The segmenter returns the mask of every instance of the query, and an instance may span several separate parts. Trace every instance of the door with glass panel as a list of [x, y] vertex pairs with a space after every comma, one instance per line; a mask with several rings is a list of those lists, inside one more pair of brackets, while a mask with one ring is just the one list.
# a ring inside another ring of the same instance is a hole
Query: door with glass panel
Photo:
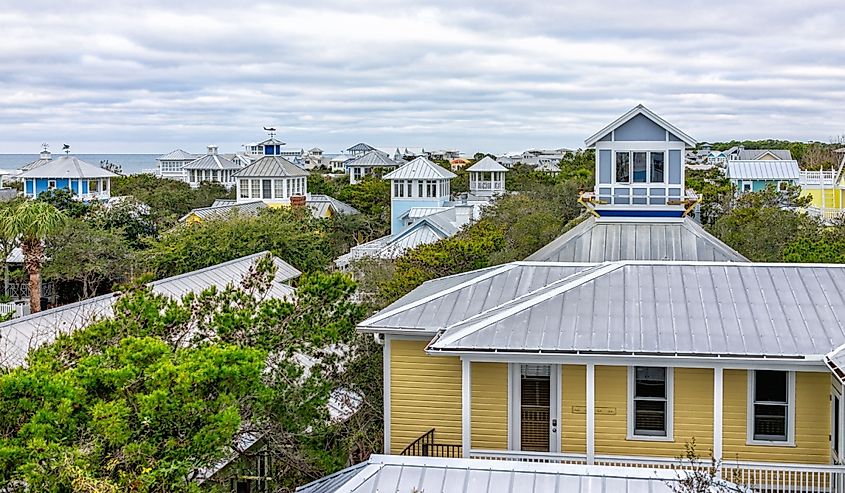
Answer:
[[514, 433], [519, 450], [535, 452], [558, 452], [560, 448], [560, 396], [559, 365], [546, 365], [524, 364], [518, 366], [519, 374], [514, 384], [517, 398], [514, 409], [517, 418], [514, 423], [515, 427]]

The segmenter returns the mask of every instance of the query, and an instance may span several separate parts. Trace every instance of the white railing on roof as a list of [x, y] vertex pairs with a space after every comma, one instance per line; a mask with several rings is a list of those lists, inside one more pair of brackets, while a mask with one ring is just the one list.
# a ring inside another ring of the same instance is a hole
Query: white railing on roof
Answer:
[[9, 313], [13, 313], [13, 318], [21, 317], [29, 314], [30, 310], [29, 301], [19, 301], [4, 303], [0, 303], [0, 316], [3, 316]]
[[476, 190], [488, 191], [487, 190], [500, 191], [505, 189], [504, 182], [500, 181], [493, 181], [495, 182], [487, 181], [475, 181], [471, 183], [470, 188]]
[[832, 220], [840, 218], [845, 217], [845, 210], [840, 209], [830, 208], [807, 207], [805, 210], [808, 215], [821, 219], [826, 220]]
[[[845, 465], [811, 464], [770, 463], [725, 460], [722, 464], [722, 478], [748, 488], [755, 492], [777, 493], [784, 492], [825, 492], [829, 493], [845, 491]], [[585, 454], [572, 454], [476, 450], [471, 450], [471, 458], [542, 463], [586, 464]], [[671, 458], [649, 457], [595, 456], [595, 465], [657, 469], [674, 469], [680, 472], [690, 466], [689, 462]], [[702, 465], [706, 467], [711, 463], [705, 458]]]
[[830, 170], [823, 170], [817, 171], [800, 171], [800, 185], [821, 185], [834, 186], [836, 178], [836, 171]]

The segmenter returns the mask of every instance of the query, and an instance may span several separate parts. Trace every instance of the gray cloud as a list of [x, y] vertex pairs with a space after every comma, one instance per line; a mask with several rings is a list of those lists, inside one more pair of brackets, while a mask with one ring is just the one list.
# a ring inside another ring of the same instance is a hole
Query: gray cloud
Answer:
[[261, 136], [261, 125], [277, 124], [287, 142], [336, 150], [362, 140], [378, 145], [402, 145], [503, 151], [535, 146], [580, 146], [584, 138], [634, 105], [642, 102], [701, 140], [773, 137], [826, 140], [845, 131], [845, 8], [839, 1], [767, 2], [648, 2], [641, 0], [614, 3], [521, 1], [366, 1], [315, 0], [308, 3], [235, 3], [227, 1], [69, 2], [34, 2], [0, 2], [0, 23], [3, 27], [0, 64], [0, 152], [34, 152], [42, 141], [73, 143], [78, 152], [163, 152], [177, 146], [196, 151], [212, 141], [229, 150]]

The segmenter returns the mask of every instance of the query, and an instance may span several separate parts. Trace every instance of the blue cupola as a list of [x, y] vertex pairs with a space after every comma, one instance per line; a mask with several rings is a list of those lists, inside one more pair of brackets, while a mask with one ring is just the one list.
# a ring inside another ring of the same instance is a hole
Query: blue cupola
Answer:
[[388, 174], [384, 175], [383, 179], [391, 181], [391, 234], [395, 236], [405, 225], [404, 219], [412, 208], [443, 207], [449, 203], [451, 195], [450, 183], [455, 174], [423, 157], [418, 157]]

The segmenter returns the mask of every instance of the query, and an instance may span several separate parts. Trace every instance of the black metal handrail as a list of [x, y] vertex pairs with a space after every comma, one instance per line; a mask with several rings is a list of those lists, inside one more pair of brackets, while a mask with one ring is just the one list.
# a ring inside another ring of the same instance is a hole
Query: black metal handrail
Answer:
[[454, 458], [462, 457], [462, 446], [455, 444], [445, 444], [435, 443], [435, 429], [431, 429], [406, 447], [399, 455], [406, 456], [441, 457]]

